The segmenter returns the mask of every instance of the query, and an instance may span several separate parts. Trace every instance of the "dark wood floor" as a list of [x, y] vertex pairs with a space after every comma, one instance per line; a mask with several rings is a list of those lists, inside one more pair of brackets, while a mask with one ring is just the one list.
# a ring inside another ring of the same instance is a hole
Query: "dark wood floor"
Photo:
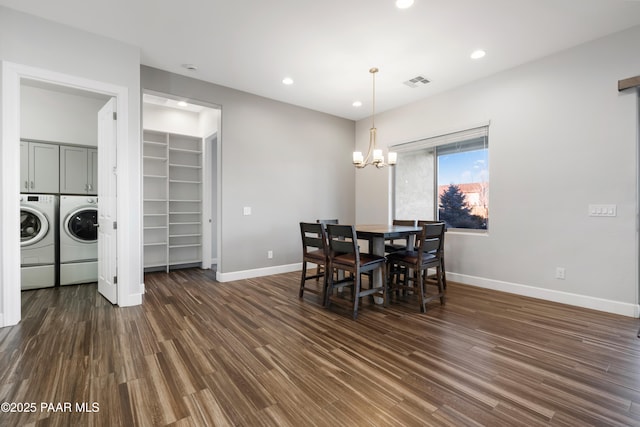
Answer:
[[[398, 303], [385, 308], [365, 304], [355, 323], [346, 311], [322, 309], [312, 294], [301, 301], [297, 298], [298, 272], [227, 283], [214, 283], [210, 272], [189, 270], [148, 274], [143, 306], [114, 309], [89, 285], [23, 292], [23, 321], [14, 327], [0, 329], [0, 402], [35, 403], [38, 409], [31, 413], [0, 413], [0, 425], [94, 426], [214, 426], [419, 426], [424, 425], [471, 426], [604, 425], [640, 426], [640, 340], [636, 336], [639, 320], [450, 283], [444, 308], [433, 302], [427, 314], [420, 314], [417, 303]], [[46, 412], [40, 403], [73, 404], [73, 412]], [[76, 403], [98, 403], [98, 413], [76, 412]]]

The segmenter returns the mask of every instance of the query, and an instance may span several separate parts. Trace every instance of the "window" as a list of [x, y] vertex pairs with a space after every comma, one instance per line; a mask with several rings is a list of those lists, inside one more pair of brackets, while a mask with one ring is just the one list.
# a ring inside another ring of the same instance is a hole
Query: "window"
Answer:
[[489, 198], [488, 147], [488, 126], [472, 129], [394, 146], [393, 150], [398, 152], [398, 162], [395, 168], [394, 201], [395, 218], [402, 219], [440, 220], [446, 223], [448, 228], [484, 230], [488, 228]]

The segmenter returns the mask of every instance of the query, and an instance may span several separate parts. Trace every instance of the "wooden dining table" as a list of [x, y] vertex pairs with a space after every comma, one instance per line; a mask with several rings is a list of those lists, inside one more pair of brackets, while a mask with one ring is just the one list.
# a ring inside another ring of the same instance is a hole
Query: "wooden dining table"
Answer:
[[384, 256], [385, 252], [385, 241], [387, 240], [403, 238], [418, 234], [422, 231], [422, 227], [416, 226], [406, 226], [383, 224], [366, 224], [362, 225], [356, 225], [355, 227], [358, 239], [367, 240], [369, 241], [369, 252], [376, 255]]
[[[355, 228], [358, 239], [369, 240], [369, 252], [376, 255], [385, 256], [385, 240], [404, 238], [419, 234], [422, 230], [422, 227], [416, 226], [405, 226], [385, 224], [363, 224], [361, 225], [356, 225]], [[379, 287], [384, 279], [378, 274], [373, 274], [373, 287]]]

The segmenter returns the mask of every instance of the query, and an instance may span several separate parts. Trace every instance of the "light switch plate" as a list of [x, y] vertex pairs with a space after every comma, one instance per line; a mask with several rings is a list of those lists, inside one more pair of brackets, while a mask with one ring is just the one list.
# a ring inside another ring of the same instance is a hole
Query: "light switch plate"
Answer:
[[251, 215], [251, 207], [244, 207], [243, 210], [243, 215], [246, 216]]
[[617, 205], [613, 204], [591, 204], [588, 208], [588, 215], [594, 217], [613, 217], [617, 216]]

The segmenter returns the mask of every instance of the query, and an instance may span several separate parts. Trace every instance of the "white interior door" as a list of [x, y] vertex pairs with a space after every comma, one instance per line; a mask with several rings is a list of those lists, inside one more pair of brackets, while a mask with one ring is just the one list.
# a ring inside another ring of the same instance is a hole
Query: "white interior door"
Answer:
[[98, 205], [98, 291], [113, 304], [117, 304], [118, 300], [117, 289], [117, 247], [116, 210], [117, 206], [116, 189], [116, 117], [115, 113], [116, 105], [115, 98], [111, 98], [98, 113], [98, 151], [100, 158], [98, 165], [98, 180], [99, 184]]

